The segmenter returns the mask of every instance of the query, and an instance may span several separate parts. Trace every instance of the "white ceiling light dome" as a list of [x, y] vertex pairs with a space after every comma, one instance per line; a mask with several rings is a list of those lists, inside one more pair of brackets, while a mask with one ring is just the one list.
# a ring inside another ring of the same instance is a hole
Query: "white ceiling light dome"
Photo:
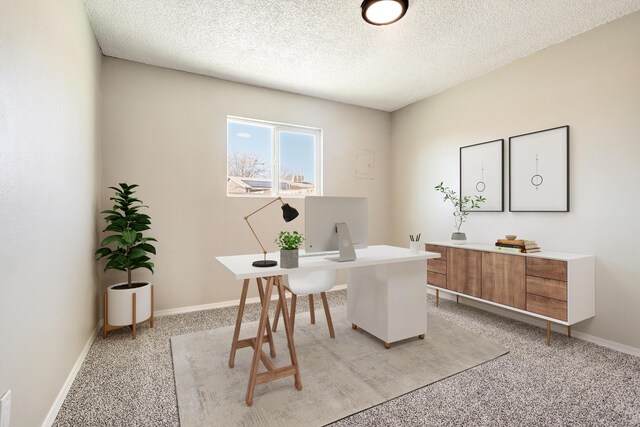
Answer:
[[364, 0], [361, 5], [362, 11], [362, 16], [365, 21], [373, 25], [387, 25], [395, 22], [401, 19], [405, 14], [408, 8], [408, 0]]

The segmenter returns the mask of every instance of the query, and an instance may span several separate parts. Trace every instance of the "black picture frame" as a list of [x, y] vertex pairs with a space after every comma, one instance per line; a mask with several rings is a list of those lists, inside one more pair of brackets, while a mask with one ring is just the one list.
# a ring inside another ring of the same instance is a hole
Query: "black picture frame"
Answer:
[[504, 139], [497, 139], [476, 144], [460, 147], [460, 197], [480, 195], [487, 199], [479, 208], [467, 210], [469, 212], [504, 212]]
[[569, 125], [547, 129], [509, 137], [509, 212], [570, 212], [570, 176]]

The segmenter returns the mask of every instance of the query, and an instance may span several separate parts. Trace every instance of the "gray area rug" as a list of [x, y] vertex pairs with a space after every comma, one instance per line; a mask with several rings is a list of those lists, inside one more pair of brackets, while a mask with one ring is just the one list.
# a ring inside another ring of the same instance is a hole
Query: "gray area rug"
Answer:
[[[346, 306], [332, 308], [336, 338], [330, 340], [324, 317], [318, 314], [316, 325], [310, 325], [308, 312], [296, 317], [295, 341], [300, 365], [303, 387], [301, 391], [295, 390], [293, 376], [256, 386], [253, 407], [246, 406], [245, 396], [253, 350], [248, 348], [238, 350], [234, 369], [227, 366], [234, 327], [228, 327], [172, 337], [172, 349], [180, 423], [181, 427], [195, 427], [217, 425], [223, 420], [224, 425], [279, 426], [322, 425], [345, 417], [488, 361], [507, 353], [503, 347], [436, 316], [430, 315], [426, 340], [412, 339], [395, 344], [388, 350], [384, 348], [381, 341], [361, 330], [353, 330], [346, 317]], [[276, 343], [277, 357], [273, 360], [277, 367], [289, 364], [284, 330], [273, 335]], [[257, 328], [257, 322], [243, 323], [241, 338], [254, 335]], [[266, 369], [261, 364], [259, 373]], [[264, 348], [268, 355], [268, 344]]]

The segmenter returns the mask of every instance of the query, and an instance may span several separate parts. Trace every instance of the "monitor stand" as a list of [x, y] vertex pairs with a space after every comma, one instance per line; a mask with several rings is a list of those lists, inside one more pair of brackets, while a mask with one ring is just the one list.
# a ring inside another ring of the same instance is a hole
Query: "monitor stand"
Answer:
[[348, 227], [346, 223], [336, 223], [336, 227], [338, 238], [339, 254], [339, 258], [327, 258], [331, 260], [339, 262], [352, 261], [356, 260], [356, 255], [355, 251]]

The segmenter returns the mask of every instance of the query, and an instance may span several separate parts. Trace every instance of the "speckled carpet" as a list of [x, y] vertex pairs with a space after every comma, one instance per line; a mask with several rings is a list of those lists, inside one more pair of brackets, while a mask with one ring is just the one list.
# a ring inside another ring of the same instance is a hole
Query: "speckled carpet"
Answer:
[[[640, 426], [640, 358], [621, 353], [580, 340], [553, 333], [551, 347], [545, 345], [546, 330], [465, 305], [441, 299], [440, 308], [435, 307], [434, 298], [430, 296], [428, 302], [430, 312], [508, 349], [509, 354], [340, 420], [332, 426], [547, 426]], [[105, 341], [98, 335], [62, 406], [54, 425], [72, 427], [83, 426], [143, 427], [179, 426], [179, 420], [171, 355], [170, 340], [172, 336], [228, 326], [234, 323], [237, 309], [233, 307], [157, 318], [156, 328], [139, 328], [137, 340], [132, 340], [125, 330], [115, 331]], [[346, 304], [346, 291], [328, 293], [331, 308]], [[245, 317], [246, 321], [257, 320], [259, 305], [246, 306]], [[300, 312], [305, 311], [306, 298], [298, 300]], [[318, 328], [324, 327], [318, 315]]]
[[[385, 349], [381, 341], [361, 330], [352, 330], [344, 305], [331, 310], [336, 334], [335, 340], [329, 337], [325, 322], [319, 320], [315, 325], [310, 324], [309, 312], [296, 316], [295, 339], [303, 386], [301, 391], [295, 390], [293, 376], [256, 386], [253, 407], [246, 406], [245, 397], [253, 352], [251, 348], [238, 349], [233, 370], [228, 366], [229, 349], [233, 334], [233, 326], [171, 337], [180, 423], [182, 427], [205, 427], [215, 425], [222, 419], [226, 425], [259, 426], [302, 426], [312, 420], [317, 425], [323, 425], [368, 408], [498, 357], [506, 353], [504, 348], [434, 315], [429, 315], [427, 339], [412, 338], [394, 344], [391, 349]], [[272, 360], [276, 366], [290, 365], [284, 331], [280, 331], [273, 336], [278, 355]], [[258, 327], [257, 322], [243, 323], [241, 337], [254, 335]], [[266, 372], [265, 368], [261, 365], [258, 372]], [[264, 348], [268, 354], [268, 344]]]

